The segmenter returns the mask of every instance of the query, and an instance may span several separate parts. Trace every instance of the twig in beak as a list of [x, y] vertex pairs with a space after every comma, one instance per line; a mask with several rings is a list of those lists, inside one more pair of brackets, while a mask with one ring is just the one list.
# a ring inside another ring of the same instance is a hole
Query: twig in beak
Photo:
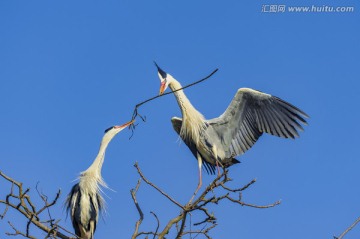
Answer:
[[[169, 92], [161, 94], [162, 95], [157, 95], [146, 100], [136, 105], [132, 116], [132, 120], [134, 120], [139, 116], [143, 122], [146, 122], [146, 116], [143, 116], [138, 113], [138, 108], [142, 105], [157, 98], [167, 95], [172, 94], [176, 92], [192, 86], [202, 82], [208, 79], [214, 74], [218, 71], [218, 68], [214, 70], [214, 71], [204, 78], [198, 81], [194, 82], [179, 89]], [[132, 134], [129, 139], [131, 139], [134, 134], [135, 129], [138, 124], [133, 124], [129, 126], [132, 131]]]

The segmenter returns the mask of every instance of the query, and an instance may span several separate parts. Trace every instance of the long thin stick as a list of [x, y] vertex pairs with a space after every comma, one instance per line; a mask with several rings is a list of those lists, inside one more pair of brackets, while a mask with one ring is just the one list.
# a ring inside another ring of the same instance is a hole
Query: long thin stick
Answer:
[[[204, 78], [198, 81], [194, 82], [179, 89], [159, 95], [155, 96], [144, 101], [136, 105], [133, 113], [132, 120], [136, 120], [135, 119], [138, 115], [145, 123], [146, 119], [146, 118], [142, 116], [138, 113], [138, 108], [142, 105], [157, 98], [167, 95], [172, 94], [176, 92], [192, 86], [202, 82], [208, 79], [219, 70], [217, 68], [210, 74]], [[133, 124], [129, 126], [133, 131], [137, 125]], [[130, 139], [132, 137], [131, 135]]]
[[333, 237], [336, 239], [341, 239], [352, 229], [356, 226], [356, 224], [360, 222], [360, 217], [355, 221], [354, 222], [351, 226], [350, 226], [338, 237]]
[[214, 70], [211, 74], [204, 78], [198, 81], [192, 83], [181, 88], [170, 92], [164, 93], [165, 94], [155, 96], [142, 102], [138, 104], [137, 104], [135, 108], [137, 108], [142, 105], [150, 101], [155, 99], [166, 95], [175, 93], [176, 92], [187, 88], [206, 80], [209, 78], [218, 71], [218, 68]]

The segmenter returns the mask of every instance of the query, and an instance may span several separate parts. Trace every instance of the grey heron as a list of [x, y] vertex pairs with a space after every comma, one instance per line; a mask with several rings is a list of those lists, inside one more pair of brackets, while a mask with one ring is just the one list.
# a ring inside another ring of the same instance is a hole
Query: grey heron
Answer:
[[171, 120], [174, 129], [191, 151], [198, 161], [199, 175], [199, 181], [198, 186], [194, 194], [198, 191], [202, 183], [202, 174], [201, 169], [203, 164], [206, 171], [210, 174], [214, 174], [216, 165], [219, 174], [219, 165], [225, 168], [240, 162], [235, 157], [243, 154], [252, 147], [261, 135], [265, 133], [285, 138], [294, 138], [299, 136], [299, 131], [303, 131], [302, 124], [307, 125], [305, 118], [309, 117], [306, 113], [293, 105], [275, 96], [252, 89], [248, 88], [239, 88], [230, 104], [223, 114], [216, 118], [208, 120], [198, 111], [194, 107], [181, 89], [181, 84], [172, 76], [164, 71], [155, 63], [161, 83], [159, 95], [163, 94], [168, 87], [173, 91], [182, 114], [182, 118], [174, 117]]
[[67, 209], [70, 214], [75, 233], [79, 238], [86, 239], [93, 239], [100, 211], [104, 208], [104, 200], [100, 193], [102, 188], [99, 186], [107, 187], [107, 186], [101, 175], [101, 171], [104, 159], [106, 149], [111, 140], [122, 130], [133, 123], [133, 120], [127, 123], [120, 126], [113, 126], [105, 130], [100, 146], [98, 154], [93, 162], [88, 169], [80, 173], [79, 182], [73, 186], [66, 200], [66, 205]]

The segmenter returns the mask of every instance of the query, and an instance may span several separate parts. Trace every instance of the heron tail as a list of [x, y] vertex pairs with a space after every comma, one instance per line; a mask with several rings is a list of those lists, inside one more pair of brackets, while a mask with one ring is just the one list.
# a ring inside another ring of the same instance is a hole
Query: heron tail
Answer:
[[234, 164], [242, 163], [240, 161], [234, 158], [229, 158], [227, 159], [222, 161], [223, 166], [226, 168], [232, 166]]

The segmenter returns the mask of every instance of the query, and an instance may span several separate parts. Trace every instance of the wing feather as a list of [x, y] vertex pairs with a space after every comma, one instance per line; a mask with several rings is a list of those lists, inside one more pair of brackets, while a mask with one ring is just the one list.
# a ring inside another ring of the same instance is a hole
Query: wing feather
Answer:
[[[287, 110], [282, 109], [282, 113], [284, 113], [291, 124], [296, 128], [302, 131], [304, 130], [300, 123], [298, 122], [297, 121], [295, 117], [294, 119], [294, 115], [291, 112], [286, 109]], [[298, 120], [302, 121], [299, 119], [298, 119]]]
[[237, 146], [236, 144], [232, 144], [233, 147], [236, 147], [233, 145], [236, 145], [238, 150], [244, 151], [248, 150], [247, 149], [244, 142], [243, 141], [239, 133], [237, 136], [236, 134], [236, 138], [235, 138], [237, 142]]
[[253, 146], [260, 136], [264, 133], [268, 133], [279, 137], [288, 138], [294, 138], [299, 136], [299, 131], [303, 131], [302, 125], [307, 125], [305, 118], [309, 117], [306, 113], [289, 103], [277, 97], [248, 88], [240, 88], [237, 92], [231, 103], [223, 114], [219, 117], [208, 121], [209, 125], [216, 131], [220, 138], [223, 146], [226, 153], [226, 157], [232, 157], [235, 155], [240, 155], [244, 153]]
[[275, 113], [276, 117], [278, 117], [282, 128], [287, 135], [292, 138], [299, 137], [299, 135], [296, 130], [289, 122], [291, 122], [291, 120], [285, 115], [280, 111], [278, 110], [273, 112]]
[[268, 116], [267, 118], [269, 118], [272, 125], [270, 126], [276, 129], [274, 130], [277, 132], [276, 136], [282, 137], [286, 138], [287, 136], [283, 130], [282, 131], [281, 124], [278, 117], [276, 117], [271, 109], [266, 108], [265, 111]]
[[276, 134], [275, 129], [270, 127], [270, 125], [267, 118], [265, 114], [265, 111], [259, 111], [256, 113], [260, 115], [261, 122], [262, 121], [264, 123], [265, 127], [262, 129], [260, 130], [263, 132], [268, 132], [272, 134]]

